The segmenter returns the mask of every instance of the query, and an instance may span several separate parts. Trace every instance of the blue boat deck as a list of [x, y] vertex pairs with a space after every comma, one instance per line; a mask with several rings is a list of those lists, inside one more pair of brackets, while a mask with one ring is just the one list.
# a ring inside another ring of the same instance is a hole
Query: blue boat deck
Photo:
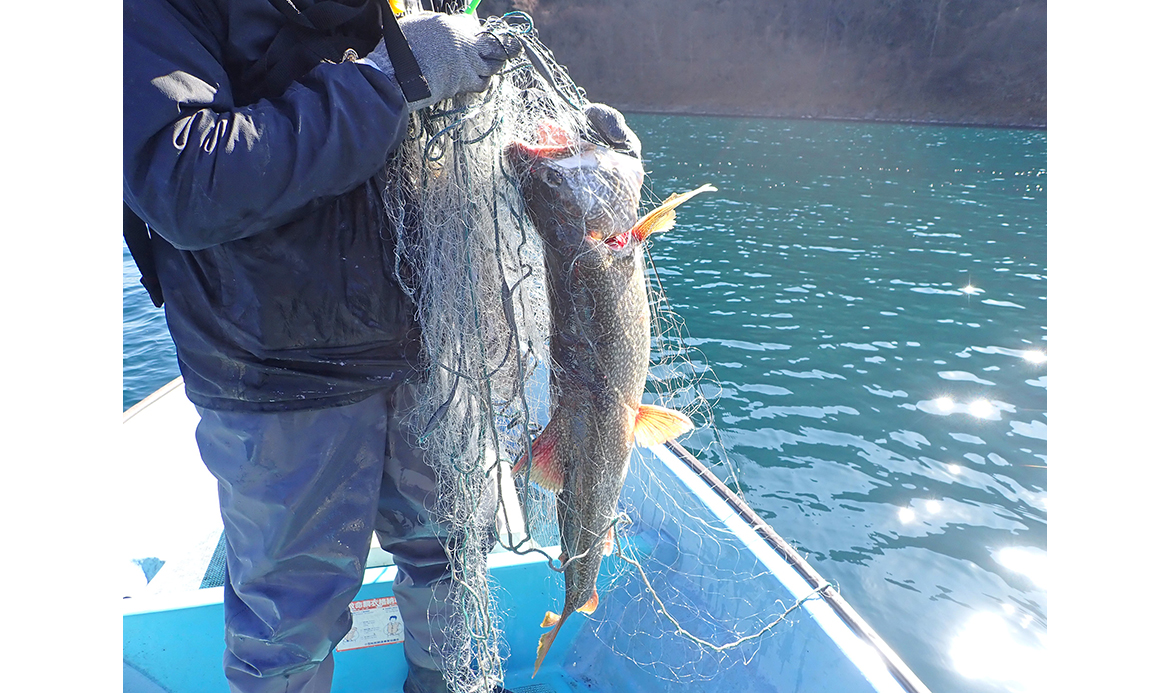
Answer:
[[[926, 691], [920, 682], [814, 572], [772, 533], [722, 487], [668, 447], [636, 450], [619, 508], [628, 520], [619, 533], [619, 551], [605, 560], [599, 584], [600, 606], [592, 616], [571, 615], [536, 677], [532, 677], [541, 621], [546, 611], [560, 612], [564, 582], [540, 553], [495, 552], [489, 559], [505, 644], [505, 685], [515, 693], [534, 693], [734, 690], [738, 693], [785, 691], [826, 693]], [[143, 590], [124, 601], [124, 691], [143, 693], [197, 693], [227, 689], [222, 671], [223, 627], [222, 587], [171, 580], [171, 590]], [[406, 674], [402, 645], [370, 642], [370, 646], [337, 651], [333, 690], [342, 693], [399, 691]], [[392, 598], [393, 565], [375, 565], [367, 570], [357, 601]], [[204, 545], [191, 575], [207, 574], [209, 550]], [[394, 630], [392, 615], [376, 625]], [[545, 547], [549, 555], [559, 555], [557, 547]], [[739, 642], [720, 651], [712, 646]]]

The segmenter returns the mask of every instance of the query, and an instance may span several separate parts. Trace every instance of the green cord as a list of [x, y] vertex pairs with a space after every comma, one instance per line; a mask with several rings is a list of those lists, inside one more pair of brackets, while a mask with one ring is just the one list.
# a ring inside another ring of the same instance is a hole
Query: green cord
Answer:
[[465, 12], [467, 14], [474, 14], [478, 5], [481, 0], [471, 0]]

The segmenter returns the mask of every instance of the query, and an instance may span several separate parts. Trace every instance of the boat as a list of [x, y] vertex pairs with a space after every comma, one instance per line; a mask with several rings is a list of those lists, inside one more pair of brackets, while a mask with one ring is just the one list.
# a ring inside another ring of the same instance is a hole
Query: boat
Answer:
[[[802, 693], [927, 692], [925, 685], [826, 580], [697, 459], [675, 442], [635, 451], [622, 497], [623, 538], [599, 580], [602, 607], [589, 617], [573, 614], [537, 674], [533, 673], [541, 620], [546, 610], [558, 611], [564, 587], [545, 556], [560, 554], [555, 545], [521, 553], [497, 550], [489, 556], [489, 571], [496, 588], [506, 654], [504, 686], [514, 693], [673, 691], [798, 691]], [[125, 412], [123, 430], [128, 482], [139, 501], [129, 508], [122, 548], [142, 575], [127, 582], [123, 602], [123, 673], [125, 693], [199, 693], [223, 689], [223, 543], [214, 478], [202, 467], [193, 438], [198, 416], [177, 379]], [[396, 573], [391, 557], [372, 545], [362, 586], [351, 607], [356, 625], [336, 651], [333, 690], [342, 693], [400, 691], [406, 670], [392, 585]]]

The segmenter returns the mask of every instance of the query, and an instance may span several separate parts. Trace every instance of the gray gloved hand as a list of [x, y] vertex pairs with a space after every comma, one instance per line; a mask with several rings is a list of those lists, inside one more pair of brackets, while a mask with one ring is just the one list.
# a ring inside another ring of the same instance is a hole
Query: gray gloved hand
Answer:
[[[431, 92], [431, 98], [408, 103], [408, 109], [414, 111], [465, 92], [481, 92], [487, 87], [490, 77], [500, 70], [508, 58], [517, 56], [522, 48], [520, 42], [513, 36], [482, 31], [480, 23], [476, 18], [466, 14], [453, 15], [430, 12], [420, 12], [401, 17], [398, 21]], [[367, 58], [386, 74], [394, 74], [383, 42], [379, 44]]]
[[641, 144], [639, 139], [626, 123], [623, 114], [607, 105], [598, 103], [589, 103], [584, 109], [588, 123], [596, 134], [608, 145], [617, 151], [630, 154], [636, 158], [641, 158]]

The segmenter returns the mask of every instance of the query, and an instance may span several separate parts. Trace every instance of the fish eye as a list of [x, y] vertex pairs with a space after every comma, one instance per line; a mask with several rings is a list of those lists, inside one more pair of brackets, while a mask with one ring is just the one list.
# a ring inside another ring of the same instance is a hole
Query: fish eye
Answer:
[[541, 172], [543, 180], [549, 185], [553, 187], [560, 187], [564, 182], [564, 175], [558, 171], [552, 168], [544, 168]]

